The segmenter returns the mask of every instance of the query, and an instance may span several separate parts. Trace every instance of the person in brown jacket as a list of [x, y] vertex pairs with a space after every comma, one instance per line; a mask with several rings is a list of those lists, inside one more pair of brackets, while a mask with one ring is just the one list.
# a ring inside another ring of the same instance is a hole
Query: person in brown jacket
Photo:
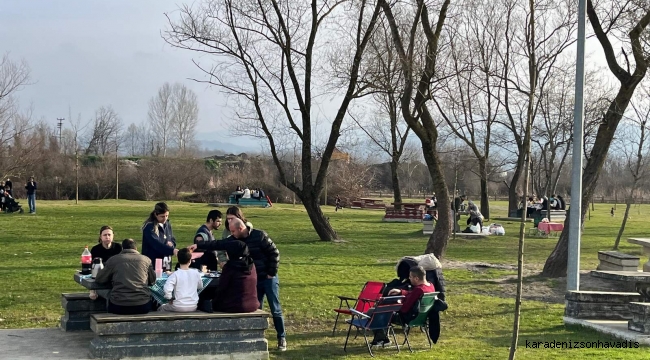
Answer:
[[155, 283], [156, 277], [153, 267], [149, 258], [140, 254], [137, 250], [135, 243], [132, 239], [125, 239], [122, 243], [123, 249], [121, 253], [112, 257], [105, 263], [105, 267], [98, 272], [95, 281], [98, 283], [112, 283], [112, 289], [109, 296], [109, 301], [107, 311], [111, 313], [126, 315], [135, 314], [143, 314], [148, 313], [151, 309], [151, 293], [149, 287]]

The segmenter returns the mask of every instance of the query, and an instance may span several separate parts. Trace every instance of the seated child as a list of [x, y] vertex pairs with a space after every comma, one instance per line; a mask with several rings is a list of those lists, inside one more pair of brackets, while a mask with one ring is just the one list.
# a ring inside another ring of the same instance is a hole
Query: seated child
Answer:
[[[189, 267], [191, 260], [191, 253], [189, 249], [185, 248], [178, 251], [177, 257], [180, 268], [171, 274], [164, 285], [164, 297], [170, 301], [160, 307], [157, 311], [182, 312], [191, 312], [196, 311], [199, 299], [198, 290], [203, 288], [200, 272], [195, 269], [190, 269]], [[172, 300], [172, 291], [174, 294], [174, 300]]]

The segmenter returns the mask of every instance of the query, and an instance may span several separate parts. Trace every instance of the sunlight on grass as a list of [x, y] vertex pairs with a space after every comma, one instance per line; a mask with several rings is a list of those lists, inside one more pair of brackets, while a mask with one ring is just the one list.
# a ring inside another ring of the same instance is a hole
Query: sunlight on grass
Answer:
[[[345, 209], [336, 213], [332, 207], [323, 207], [326, 216], [345, 241], [341, 243], [328, 243], [319, 241], [303, 208], [290, 205], [277, 205], [269, 209], [244, 208], [244, 212], [255, 227], [266, 230], [277, 244], [281, 254], [280, 276], [282, 304], [287, 317], [289, 350], [285, 353], [272, 355], [284, 359], [369, 359], [361, 338], [352, 341], [347, 356], [342, 349], [347, 327], [341, 324], [335, 336], [330, 335], [334, 317], [332, 310], [338, 303], [335, 295], [356, 295], [366, 280], [389, 281], [395, 277], [395, 264], [401, 256], [422, 254], [428, 239], [421, 234], [422, 224], [381, 222], [382, 212]], [[114, 228], [116, 240], [130, 237], [141, 241], [140, 226], [153, 207], [153, 202], [105, 200], [93, 202], [39, 201], [39, 215], [19, 214], [0, 214], [0, 274], [3, 290], [0, 294], [0, 328], [55, 327], [61, 314], [60, 297], [61, 292], [82, 292], [82, 288], [72, 280], [72, 274], [79, 266], [79, 258], [84, 246], [96, 244], [99, 228], [106, 223]], [[498, 286], [492, 280], [517, 273], [510, 270], [473, 271], [462, 269], [445, 270], [450, 308], [442, 317], [443, 328], [440, 342], [429, 352], [424, 334], [414, 333], [413, 345], [419, 351], [411, 355], [406, 348], [398, 355], [394, 349], [377, 350], [377, 358], [503, 359], [507, 357], [512, 325], [513, 299], [489, 294], [498, 294]], [[523, 305], [519, 358], [536, 360], [563, 358], [636, 359], [647, 358], [648, 348], [619, 350], [599, 349], [525, 349], [525, 341], [589, 341], [610, 339], [590, 331], [575, 327], [565, 327], [562, 322], [563, 305], [526, 300]], [[498, 264], [516, 264], [518, 223], [505, 221], [506, 236], [491, 237], [487, 240], [456, 240], [449, 243], [446, 258], [457, 261], [477, 261]], [[586, 224], [581, 255], [581, 269], [596, 269], [598, 250], [610, 249], [614, 242], [621, 218], [610, 218], [608, 204], [598, 204]], [[194, 232], [201, 224], [210, 208], [202, 204], [170, 202], [170, 218], [179, 247], [191, 244]], [[527, 238], [525, 262], [528, 267], [541, 268], [558, 239]], [[645, 236], [648, 224], [637, 213], [640, 209], [634, 208], [624, 237]], [[641, 256], [641, 247], [622, 241], [620, 251]], [[493, 203], [493, 210], [505, 213], [506, 203]], [[274, 344], [275, 334], [272, 329], [266, 333], [270, 344]]]

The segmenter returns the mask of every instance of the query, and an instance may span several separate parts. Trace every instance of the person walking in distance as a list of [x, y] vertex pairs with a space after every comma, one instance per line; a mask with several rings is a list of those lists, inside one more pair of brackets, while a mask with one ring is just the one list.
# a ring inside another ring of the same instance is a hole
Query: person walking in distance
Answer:
[[35, 197], [37, 188], [37, 184], [34, 180], [34, 179], [33, 175], [26, 184], [25, 188], [27, 192], [28, 203], [29, 207], [29, 212], [30, 214], [34, 214], [36, 213], [35, 202]]

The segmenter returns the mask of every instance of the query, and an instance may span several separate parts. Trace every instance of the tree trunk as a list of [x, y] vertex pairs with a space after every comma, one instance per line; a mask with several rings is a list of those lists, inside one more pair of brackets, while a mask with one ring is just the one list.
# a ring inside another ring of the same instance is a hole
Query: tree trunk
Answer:
[[[606, 159], [609, 148], [614, 137], [615, 132], [624, 112], [628, 105], [638, 82], [634, 82], [631, 87], [626, 86], [622, 84], [616, 97], [609, 106], [608, 110], [599, 126], [596, 139], [582, 177], [583, 187], [581, 217], [583, 222], [597, 184], [598, 176]], [[561, 277], [566, 276], [568, 255], [568, 242], [570, 218], [567, 214], [563, 230], [557, 243], [554, 249], [546, 261], [541, 275], [548, 277]]]
[[479, 160], [480, 176], [480, 186], [481, 190], [480, 199], [480, 210], [485, 219], [490, 219], [490, 213], [488, 187], [488, 179], [487, 168], [485, 159]]
[[[520, 178], [521, 178], [524, 165], [523, 157], [520, 154], [518, 157], [517, 163], [508, 191], [509, 204], [508, 207], [508, 216], [510, 215], [510, 211], [517, 210], [519, 205], [520, 197], [521, 196], [518, 192], [518, 186]], [[527, 189], [523, 189], [523, 193], [525, 197]], [[519, 153], [524, 152], [520, 149]]]
[[624, 215], [620, 229], [618, 233], [617, 238], [614, 245], [613, 250], [618, 250], [619, 244], [620, 244], [620, 240], [624, 231], [629, 214], [629, 213], [631, 206], [632, 201], [632, 197], [631, 195], [626, 204], [626, 207]]
[[451, 235], [452, 223], [451, 205], [449, 201], [449, 194], [444, 176], [441, 162], [438, 153], [435, 149], [435, 145], [430, 142], [426, 142], [421, 138], [424, 159], [427, 164], [432, 181], [434, 190], [436, 193], [438, 201], [438, 220], [434, 229], [427, 243], [425, 253], [433, 253], [439, 260], [443, 257], [449, 239]]
[[[391, 175], [392, 183], [394, 198], [394, 202], [398, 203], [402, 203], [402, 198], [400, 188], [398, 173], [398, 165], [399, 167], [398, 159], [393, 158], [390, 164]], [[401, 210], [401, 205], [395, 205], [395, 210]]]
[[318, 194], [309, 194], [305, 196], [299, 196], [305, 208], [315, 230], [319, 237], [323, 241], [330, 241], [339, 239], [338, 235], [330, 224], [328, 219], [324, 215], [319, 204], [319, 198]]

